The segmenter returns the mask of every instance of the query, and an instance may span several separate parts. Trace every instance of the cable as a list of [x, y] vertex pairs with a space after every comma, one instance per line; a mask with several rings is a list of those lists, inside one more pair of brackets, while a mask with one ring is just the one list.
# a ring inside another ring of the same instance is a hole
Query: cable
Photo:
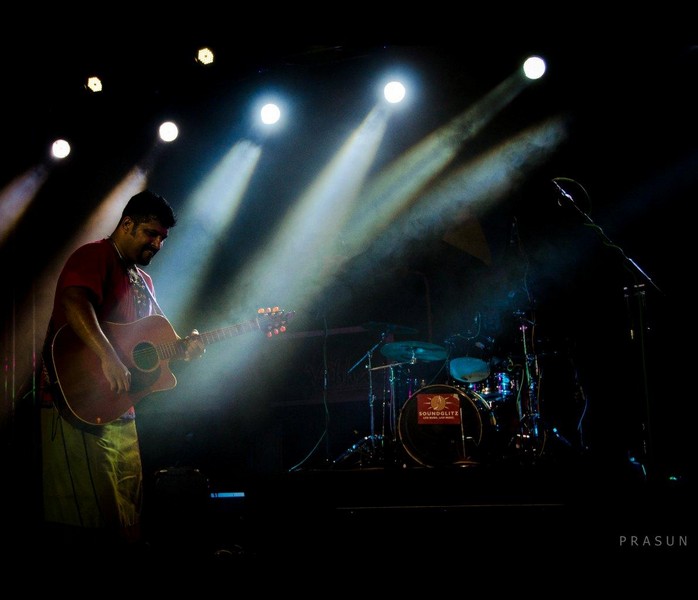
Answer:
[[[319, 447], [323, 440], [326, 440], [326, 444], [329, 444], [329, 437], [328, 433], [329, 429], [330, 417], [327, 398], [328, 384], [327, 339], [328, 341], [328, 327], [325, 313], [323, 316], [324, 331], [322, 352], [323, 354], [323, 405], [325, 417], [325, 427], [320, 437], [303, 459], [288, 469], [288, 473], [297, 471], [312, 457]], [[329, 455], [329, 446], [327, 446], [328, 457]]]

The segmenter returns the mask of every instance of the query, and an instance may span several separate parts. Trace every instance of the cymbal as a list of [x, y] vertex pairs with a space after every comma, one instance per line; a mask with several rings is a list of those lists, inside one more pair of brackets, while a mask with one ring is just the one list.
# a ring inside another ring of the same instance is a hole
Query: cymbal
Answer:
[[432, 361], [445, 360], [447, 356], [446, 349], [438, 345], [417, 341], [407, 341], [403, 342], [396, 342], [385, 344], [381, 349], [381, 353], [387, 358], [401, 362], [408, 362], [414, 359], [427, 362]]
[[380, 331], [387, 333], [410, 334], [418, 333], [418, 330], [410, 327], [387, 323], [377, 322], [369, 322], [362, 325], [365, 329]]

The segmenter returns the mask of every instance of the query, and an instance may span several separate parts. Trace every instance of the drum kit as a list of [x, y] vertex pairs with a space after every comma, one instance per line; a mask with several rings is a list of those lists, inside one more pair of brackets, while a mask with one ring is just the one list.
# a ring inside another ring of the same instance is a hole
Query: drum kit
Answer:
[[[431, 467], [476, 465], [511, 456], [530, 459], [541, 455], [547, 432], [540, 418], [538, 395], [539, 374], [537, 356], [531, 352], [530, 337], [533, 323], [524, 311], [516, 311], [515, 316], [519, 349], [514, 348], [503, 358], [494, 355], [494, 339], [486, 336], [453, 336], [445, 340], [446, 346], [420, 341], [400, 341], [385, 343], [387, 332], [412, 335], [416, 330], [398, 325], [376, 324], [384, 329], [379, 340], [348, 372], [365, 361], [369, 377], [370, 433], [349, 448], [335, 460], [335, 464], [351, 464], [361, 467], [397, 465]], [[381, 397], [374, 393], [373, 376], [376, 372], [384, 374]], [[372, 366], [373, 353], [378, 349], [387, 362], [378, 366]], [[465, 351], [459, 343], [462, 339], [467, 341]]]

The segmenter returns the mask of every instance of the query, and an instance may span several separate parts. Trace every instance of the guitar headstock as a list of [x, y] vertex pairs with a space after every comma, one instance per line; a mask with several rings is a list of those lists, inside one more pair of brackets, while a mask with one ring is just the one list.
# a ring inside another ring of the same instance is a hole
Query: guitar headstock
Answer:
[[277, 307], [271, 308], [259, 308], [257, 312], [258, 316], [257, 320], [261, 329], [265, 332], [266, 337], [270, 338], [276, 335], [286, 332], [286, 326], [288, 321], [295, 315], [295, 311], [284, 311]]

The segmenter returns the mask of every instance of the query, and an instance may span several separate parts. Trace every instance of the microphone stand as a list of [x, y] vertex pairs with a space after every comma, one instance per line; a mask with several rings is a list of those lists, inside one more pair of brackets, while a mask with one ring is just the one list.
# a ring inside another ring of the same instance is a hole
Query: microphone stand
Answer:
[[610, 240], [599, 226], [592, 220], [590, 216], [581, 209], [574, 200], [572, 196], [565, 191], [554, 179], [553, 182], [561, 196], [568, 200], [573, 207], [583, 218], [586, 222], [594, 228], [605, 244], [618, 250], [623, 260], [632, 267], [632, 270], [637, 272], [653, 287], [659, 292], [663, 293], [661, 290], [643, 269], [632, 259], [625, 255], [624, 251], [618, 246]]
[[[624, 286], [624, 295], [630, 319], [629, 335], [631, 343], [636, 344], [638, 348], [644, 405], [644, 414], [645, 422], [643, 426], [644, 434], [642, 441], [642, 450], [643, 456], [646, 460], [645, 464], [649, 464], [652, 472], [654, 465], [654, 452], [651, 425], [651, 406], [648, 380], [647, 347], [646, 332], [650, 329], [646, 323], [645, 284], [634, 284], [631, 290], [628, 286]], [[555, 179], [552, 181], [561, 197], [566, 199], [576, 212], [581, 215], [585, 222], [591, 225], [605, 244], [617, 250], [626, 264], [630, 267], [629, 271], [640, 274], [641, 278], [661, 294], [664, 293], [642, 268], [632, 259], [627, 256], [621, 248], [610, 240], [599, 226], [578, 206], [573, 197], [562, 188]], [[631, 302], [631, 296], [636, 302], [634, 307]]]

